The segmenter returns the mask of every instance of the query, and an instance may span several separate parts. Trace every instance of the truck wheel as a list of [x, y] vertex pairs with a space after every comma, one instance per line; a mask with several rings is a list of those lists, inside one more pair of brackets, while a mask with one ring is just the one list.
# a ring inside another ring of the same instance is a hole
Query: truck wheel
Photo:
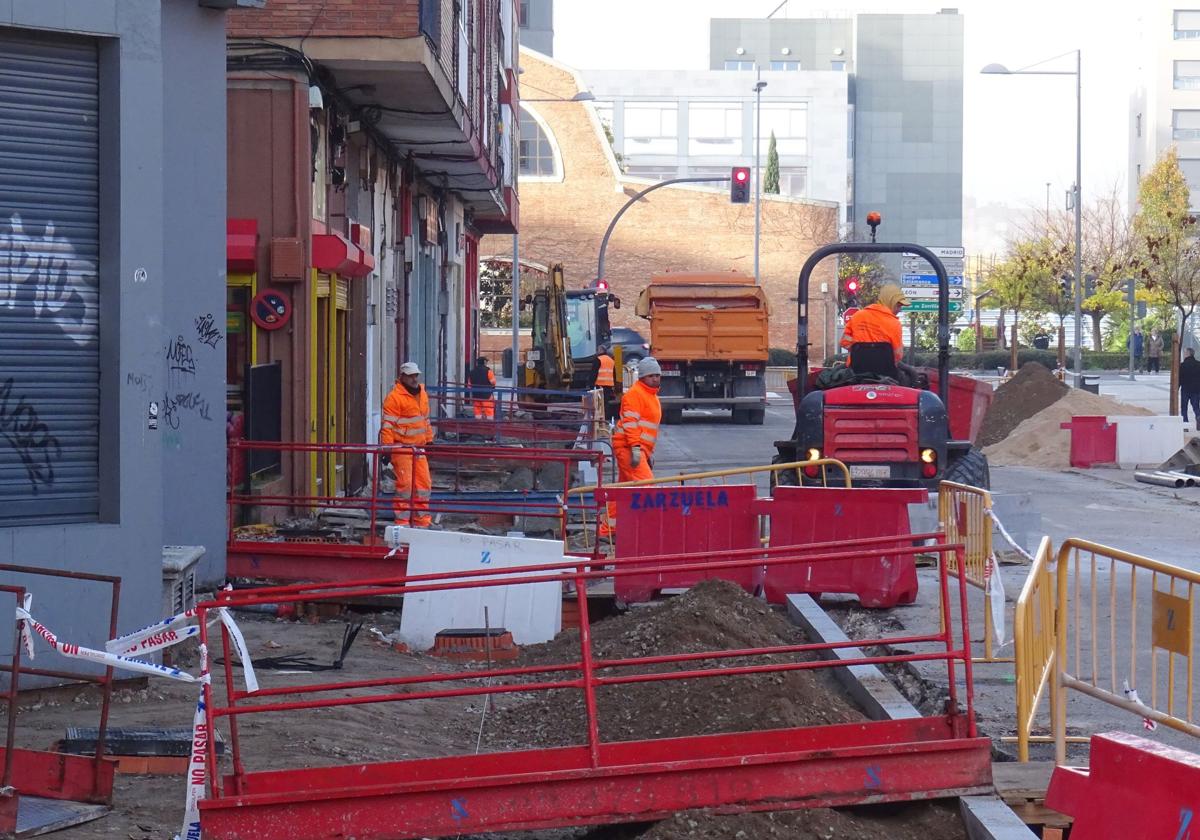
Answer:
[[662, 420], [663, 424], [672, 425], [679, 425], [682, 421], [683, 408], [673, 407], [663, 409]]
[[756, 409], [749, 409], [747, 413], [747, 423], [750, 425], [763, 425], [765, 420], [765, 409], [760, 408]]
[[750, 423], [749, 410], [736, 407], [732, 409], [732, 422], [737, 425], [746, 425]]
[[990, 488], [990, 473], [987, 458], [980, 449], [973, 447], [955, 461], [950, 464], [943, 475], [942, 479], [986, 490]]
[[[769, 489], [773, 492], [775, 487], [780, 486], [798, 486], [798, 476], [794, 470], [777, 470], [770, 473]], [[772, 464], [780, 464], [785, 462], [782, 455], [776, 454], [771, 461]]]

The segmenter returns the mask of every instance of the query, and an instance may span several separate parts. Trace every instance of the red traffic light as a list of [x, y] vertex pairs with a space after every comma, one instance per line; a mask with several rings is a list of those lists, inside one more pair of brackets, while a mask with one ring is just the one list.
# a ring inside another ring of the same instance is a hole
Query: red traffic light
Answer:
[[730, 202], [734, 204], [748, 204], [750, 199], [750, 167], [733, 167], [731, 171], [730, 186]]
[[850, 294], [856, 294], [859, 290], [859, 281], [857, 277], [849, 277], [846, 282], [846, 291]]

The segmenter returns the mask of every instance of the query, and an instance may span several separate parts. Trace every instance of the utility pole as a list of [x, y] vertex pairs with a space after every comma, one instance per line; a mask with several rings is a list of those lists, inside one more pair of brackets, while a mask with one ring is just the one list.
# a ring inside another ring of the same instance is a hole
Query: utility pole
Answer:
[[768, 84], [761, 80], [761, 68], [756, 64], [756, 82], [754, 89], [756, 96], [755, 121], [755, 155], [754, 159], [756, 188], [755, 193], [754, 267], [754, 275], [756, 283], [760, 283], [760, 250], [762, 178], [760, 164], [761, 138], [761, 91]]
[[512, 297], [511, 301], [512, 315], [512, 343], [511, 347], [512, 359], [512, 384], [514, 388], [519, 387], [520, 383], [519, 375], [520, 365], [519, 349], [520, 295], [519, 264], [519, 234], [514, 234], [512, 240], [513, 250], [511, 275], [512, 283]]

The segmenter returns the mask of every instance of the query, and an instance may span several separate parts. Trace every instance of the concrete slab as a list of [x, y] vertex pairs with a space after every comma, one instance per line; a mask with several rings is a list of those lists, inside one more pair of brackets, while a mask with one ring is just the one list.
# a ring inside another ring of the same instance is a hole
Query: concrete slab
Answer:
[[960, 812], [970, 840], [1033, 840], [1037, 837], [1008, 806], [999, 796], [970, 796], [959, 798]]
[[[921, 717], [919, 712], [872, 663], [833, 669], [834, 676], [872, 720], [895, 720]], [[848, 638], [837, 625], [808, 594], [787, 595], [787, 606], [790, 619], [805, 630], [812, 640], [830, 643], [849, 642]], [[819, 652], [822, 658], [841, 661], [860, 659], [866, 656], [860, 647], [848, 647]]]

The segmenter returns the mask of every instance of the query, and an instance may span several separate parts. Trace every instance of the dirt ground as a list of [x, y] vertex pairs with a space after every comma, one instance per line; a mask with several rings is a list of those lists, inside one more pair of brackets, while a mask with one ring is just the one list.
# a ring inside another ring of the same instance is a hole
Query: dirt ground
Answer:
[[1022, 422], [1046, 408], [1066, 395], [1070, 388], [1059, 380], [1042, 364], [1028, 361], [1012, 378], [997, 388], [993, 401], [984, 419], [977, 442], [980, 447], [990, 446], [1004, 440]]
[[[304, 712], [244, 716], [240, 725], [243, 760], [248, 771], [474, 753], [482, 711], [481, 697], [366, 704]], [[721, 677], [604, 688], [598, 698], [602, 738], [615, 740], [834, 723], [863, 719], [824, 671]], [[750, 840], [761, 837], [827, 838], [886, 837], [902, 840], [947, 840], [964, 836], [954, 804], [920, 803], [903, 807], [732, 815], [685, 813], [658, 824], [505, 835], [524, 840], [623, 840], [640, 836], [649, 840]], [[594, 624], [594, 652], [601, 659], [802, 642], [804, 635], [781, 615], [732, 584], [712, 581], [656, 607], [646, 607]], [[372, 626], [387, 635], [399, 625], [399, 613], [345, 616], [313, 624], [239, 612], [237, 617], [253, 657], [303, 656], [316, 664], [331, 664], [340, 651], [346, 619], [366, 622], [340, 670], [288, 673], [258, 668], [262, 687], [424, 674], [461, 668], [424, 654], [400, 653], [368, 632]], [[163, 838], [180, 830], [185, 785], [181, 776], [117, 776], [114, 811], [105, 818], [52, 835], [70, 840]], [[584, 714], [577, 692], [500, 695], [484, 721], [482, 750], [583, 742]], [[197, 691], [193, 685], [156, 680], [144, 688], [118, 691], [110, 719], [113, 727], [189, 727]], [[56, 690], [29, 697], [20, 715], [19, 744], [44, 749], [63, 737], [67, 726], [95, 726], [99, 708], [96, 698], [73, 690]], [[552, 642], [523, 650], [519, 665], [577, 660], [578, 632], [569, 630]], [[214, 689], [222, 697], [225, 690], [222, 668], [215, 668]], [[767, 661], [761, 658], [722, 661], [728, 665]], [[228, 725], [218, 726], [228, 745]]]

